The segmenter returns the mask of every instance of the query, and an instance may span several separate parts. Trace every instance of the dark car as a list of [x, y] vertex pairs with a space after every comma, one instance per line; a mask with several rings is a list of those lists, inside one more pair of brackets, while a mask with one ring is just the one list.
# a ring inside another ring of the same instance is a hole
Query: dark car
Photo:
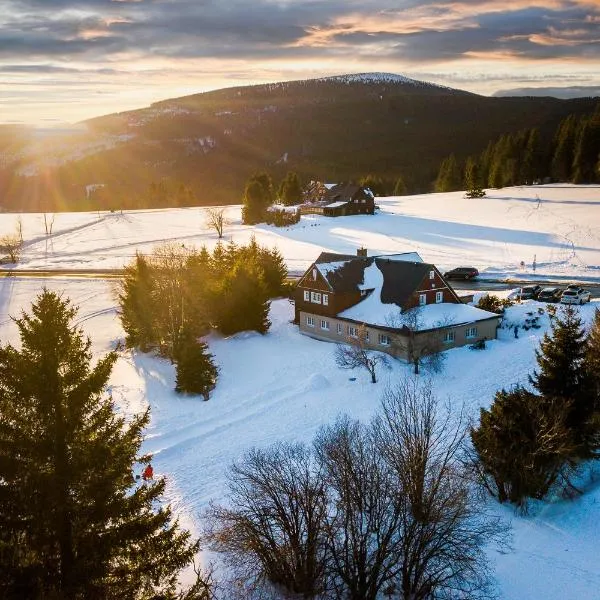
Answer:
[[560, 301], [563, 289], [555, 287], [548, 287], [542, 289], [537, 298], [538, 301], [545, 302], [549, 302], [556, 303]]
[[459, 279], [468, 280], [478, 276], [479, 272], [476, 268], [472, 267], [459, 267], [444, 273], [444, 279]]
[[542, 289], [538, 284], [534, 286], [528, 286], [522, 287], [519, 295], [521, 300], [532, 299], [537, 299]]

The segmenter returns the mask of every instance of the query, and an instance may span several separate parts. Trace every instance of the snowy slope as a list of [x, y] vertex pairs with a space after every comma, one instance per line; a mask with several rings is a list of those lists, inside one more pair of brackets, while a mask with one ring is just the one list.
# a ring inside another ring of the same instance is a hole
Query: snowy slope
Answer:
[[[185, 525], [199, 532], [203, 513], [210, 500], [220, 499], [225, 491], [225, 468], [251, 446], [262, 446], [278, 440], [311, 440], [318, 427], [333, 420], [340, 413], [367, 420], [376, 409], [383, 389], [411, 371], [405, 364], [393, 360], [389, 371], [380, 371], [380, 383], [371, 384], [366, 373], [341, 371], [334, 363], [334, 346], [299, 335], [296, 327], [290, 323], [294, 311], [286, 299], [272, 304], [270, 317], [274, 325], [266, 336], [246, 332], [229, 338], [213, 336], [208, 341], [222, 372], [217, 387], [209, 402], [174, 395], [174, 367], [168, 362], [135, 352], [123, 352], [111, 378], [110, 393], [125, 414], [140, 411], [150, 404], [152, 417], [144, 449], [154, 453], [155, 472], [168, 478], [167, 496]], [[496, 571], [499, 594], [503, 600], [598, 598], [600, 586], [600, 563], [596, 560], [600, 539], [600, 488], [591, 481], [585, 496], [572, 502], [539, 503], [527, 517], [517, 516], [512, 510], [490, 502], [490, 507], [513, 525], [513, 549], [504, 555], [491, 548], [489, 554]], [[481, 352], [464, 348], [448, 351], [444, 373], [431, 376], [438, 395], [458, 406], [463, 402], [469, 415], [477, 418], [479, 407], [489, 405], [497, 388], [525, 382], [534, 364], [534, 351], [548, 325], [547, 316], [540, 316], [541, 329], [522, 330], [517, 340], [508, 326], [500, 331], [500, 337]], [[62, 291], [80, 306], [79, 323], [93, 339], [95, 358], [112, 348], [122, 335], [110, 281], [67, 279], [28, 279], [15, 277], [0, 279], [0, 340], [16, 342], [16, 328], [7, 316], [27, 307], [43, 285]], [[530, 313], [537, 314], [538, 303], [528, 302], [509, 310], [508, 325], [523, 323]], [[583, 317], [589, 322], [597, 303], [581, 307]]]
[[[409, 374], [409, 367], [393, 360], [389, 371], [381, 371], [379, 384], [371, 385], [367, 373], [341, 371], [335, 366], [333, 345], [303, 337], [290, 322], [294, 313], [288, 300], [273, 302], [271, 313], [272, 328], [265, 337], [250, 332], [227, 338], [212, 336], [208, 343], [221, 369], [218, 385], [209, 403], [174, 395], [174, 369], [170, 363], [135, 352], [123, 353], [114, 369], [110, 391], [121, 410], [128, 414], [152, 407], [152, 418], [144, 449], [155, 453], [154, 467], [168, 479], [167, 496], [185, 525], [200, 531], [202, 513], [210, 500], [223, 497], [226, 467], [249, 447], [279, 440], [310, 440], [318, 428], [343, 412], [367, 420], [373, 413], [386, 386]], [[594, 187], [546, 186], [492, 191], [484, 200], [464, 200], [461, 193], [379, 199], [380, 214], [337, 219], [309, 216], [292, 228], [242, 227], [238, 207], [228, 208], [228, 237], [242, 244], [254, 233], [260, 243], [279, 246], [292, 269], [303, 269], [324, 249], [348, 253], [365, 244], [371, 254], [414, 251], [443, 269], [469, 263], [489, 274], [522, 274], [518, 263], [524, 259], [528, 273], [535, 254], [538, 274], [595, 279], [600, 278], [600, 189]], [[505, 600], [600, 598], [600, 564], [597, 559], [600, 542], [600, 485], [586, 479], [587, 493], [576, 501], [541, 503], [535, 506], [525, 518], [490, 501], [491, 508], [513, 524], [513, 550], [502, 555], [490, 548], [490, 557], [496, 569], [500, 597]], [[204, 227], [202, 208], [180, 210], [57, 214], [52, 237], [45, 238], [42, 215], [23, 215], [25, 244], [22, 268], [115, 268], [131, 260], [136, 250], [147, 251], [164, 240], [187, 244], [216, 243], [216, 236]], [[524, 383], [535, 365], [534, 352], [548, 324], [546, 315], [540, 317], [541, 328], [522, 332], [516, 340], [509, 326], [522, 323], [544, 305], [528, 302], [510, 309], [499, 338], [481, 352], [464, 348], [448, 351], [444, 373], [432, 377], [439, 395], [457, 405], [463, 403], [475, 419], [481, 406], [488, 406], [498, 388]], [[107, 352], [123, 337], [110, 281], [80, 279], [28, 279], [16, 277], [0, 278], [0, 342], [17, 342], [16, 329], [9, 317], [26, 308], [43, 286], [62, 291], [80, 306], [79, 323], [92, 338], [95, 357]], [[0, 214], [0, 236], [14, 228], [16, 215]], [[588, 323], [598, 303], [580, 308]]]
[[[551, 185], [489, 190], [486, 198], [474, 200], [464, 198], [462, 192], [376, 199], [381, 209], [375, 216], [365, 215], [340, 218], [329, 218], [313, 215], [303, 216], [300, 223], [286, 229], [263, 225], [249, 227], [241, 225], [240, 206], [227, 207], [226, 213], [230, 223], [225, 230], [226, 239], [245, 244], [253, 234], [261, 244], [279, 247], [292, 271], [303, 271], [323, 249], [353, 254], [360, 245], [367, 247], [370, 254], [418, 251], [425, 261], [434, 263], [442, 270], [462, 265], [475, 266], [486, 276], [531, 276], [576, 278], [600, 281], [600, 186]], [[205, 208], [129, 211], [123, 213], [60, 213], [55, 216], [53, 235], [45, 237], [42, 214], [22, 214], [25, 244], [20, 267], [35, 269], [86, 268], [90, 269], [119, 268], [132, 259], [136, 251], [149, 252], [157, 244], [168, 241], [198, 246], [204, 244], [213, 247], [217, 236], [205, 226]], [[14, 230], [17, 215], [0, 213], [0, 235]]]

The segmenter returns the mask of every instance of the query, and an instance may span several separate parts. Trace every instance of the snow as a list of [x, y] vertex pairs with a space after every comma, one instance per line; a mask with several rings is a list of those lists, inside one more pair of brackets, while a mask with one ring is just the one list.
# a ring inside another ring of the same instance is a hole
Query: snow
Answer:
[[[263, 225], [249, 227], [241, 225], [241, 206], [227, 207], [226, 216], [230, 222], [225, 231], [226, 239], [245, 244], [253, 234], [259, 243], [279, 248], [292, 272], [302, 273], [322, 250], [354, 255], [357, 247], [365, 246], [371, 255], [416, 252], [443, 271], [464, 265], [478, 267], [482, 278], [525, 278], [600, 281], [600, 212], [598, 208], [600, 186], [549, 185], [488, 190], [487, 197], [475, 200], [464, 198], [462, 192], [413, 196], [378, 198], [379, 211], [374, 215], [358, 215], [334, 218], [317, 215], [304, 215], [298, 224], [285, 228]], [[61, 213], [56, 216], [52, 237], [45, 237], [42, 214], [22, 214], [25, 243], [20, 266], [29, 269], [101, 269], [120, 268], [134, 257], [135, 251], [150, 252], [155, 245], [164, 242], [213, 247], [218, 237], [205, 224], [205, 208], [147, 210], [106, 213]], [[0, 235], [14, 231], [17, 215], [2, 212], [0, 216]]]
[[349, 203], [348, 202], [347, 200], [345, 201], [338, 201], [330, 203], [326, 205], [324, 205], [328, 208], [335, 208], [343, 206]]
[[380, 286], [360, 302], [354, 306], [341, 312], [339, 316], [359, 322], [386, 327], [400, 328], [405, 325], [416, 331], [425, 331], [440, 327], [461, 325], [486, 320], [497, 316], [496, 314], [465, 304], [440, 303], [421, 306], [402, 313], [395, 304], [385, 304], [380, 301]]
[[[226, 489], [225, 473], [229, 464], [249, 448], [279, 441], [310, 441], [319, 427], [342, 413], [367, 421], [374, 413], [384, 390], [412, 372], [407, 364], [392, 359], [389, 371], [381, 370], [378, 384], [372, 385], [366, 371], [345, 372], [335, 365], [335, 345], [302, 336], [291, 322], [294, 308], [287, 300], [273, 301], [269, 317], [273, 325], [266, 336], [246, 332], [229, 338], [212, 334], [207, 340], [220, 370], [219, 382], [209, 402], [174, 394], [175, 369], [171, 363], [138, 352], [121, 351], [110, 381], [110, 392], [121, 411], [128, 416], [150, 406], [152, 418], [142, 450], [154, 453], [154, 472], [167, 478], [166, 497], [183, 524], [199, 534], [208, 502], [222, 500]], [[366, 246], [371, 254], [416, 252], [442, 269], [471, 264], [488, 276], [529, 276], [533, 257], [537, 256], [537, 277], [600, 279], [600, 212], [597, 207], [599, 187], [544, 186], [490, 191], [484, 200], [465, 200], [462, 193], [377, 199], [382, 208], [379, 214], [330, 219], [310, 214], [293, 227], [241, 226], [239, 207], [228, 207], [226, 237], [245, 244], [254, 233], [259, 243], [277, 246], [292, 269], [304, 269], [324, 250], [353, 254], [358, 246]], [[491, 547], [488, 552], [502, 600], [597, 598], [600, 587], [600, 564], [597, 559], [600, 542], [600, 487], [593, 473], [583, 479], [586, 494], [576, 499], [533, 503], [528, 516], [516, 515], [512, 509], [489, 500], [489, 509], [513, 525], [512, 548], [501, 554]], [[147, 251], [161, 242], [214, 246], [218, 237], [204, 225], [204, 208], [116, 213], [57, 213], [52, 236], [45, 237], [42, 214], [22, 214], [25, 243], [21, 267], [35, 269], [116, 268], [131, 260], [136, 250]], [[545, 304], [527, 301], [508, 309], [497, 340], [487, 342], [485, 351], [458, 348], [447, 352], [444, 372], [428, 374], [438, 396], [458, 407], [464, 404], [467, 414], [477, 420], [480, 408], [489, 406], [497, 390], [519, 384], [527, 386], [541, 337], [550, 327]], [[108, 280], [59, 277], [25, 278], [14, 276], [0, 279], [0, 342], [18, 343], [17, 330], [9, 315], [18, 316], [44, 287], [63, 292], [80, 307], [79, 324], [91, 338], [94, 361], [124, 338], [118, 318], [113, 283]], [[14, 231], [16, 214], [0, 214], [0, 235]], [[588, 325], [599, 302], [594, 301], [577, 308]], [[378, 276], [375, 270], [365, 273], [364, 288]], [[528, 264], [524, 272], [518, 266], [522, 259]], [[519, 325], [519, 338], [514, 338], [513, 327]], [[438, 304], [431, 311], [446, 310]]]

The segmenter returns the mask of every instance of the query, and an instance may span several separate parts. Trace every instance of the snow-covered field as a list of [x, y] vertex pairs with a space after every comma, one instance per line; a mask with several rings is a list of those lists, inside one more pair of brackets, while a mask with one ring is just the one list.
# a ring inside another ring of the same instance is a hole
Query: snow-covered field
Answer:
[[[261, 244], [279, 247], [291, 271], [301, 271], [309, 265], [322, 249], [353, 254], [358, 246], [365, 246], [371, 254], [416, 251], [427, 261], [435, 263], [442, 270], [462, 265], [475, 266], [486, 276], [534, 276], [600, 280], [600, 186], [553, 185], [508, 188], [488, 191], [487, 198], [473, 200], [465, 199], [462, 192], [376, 199], [381, 209], [375, 216], [366, 215], [338, 218], [305, 215], [299, 224], [281, 229], [264, 225], [250, 227], [242, 226], [240, 206], [229, 207], [226, 212], [230, 223], [225, 230], [225, 239], [244, 244], [253, 234]], [[211, 248], [216, 242], [216, 235], [206, 227], [204, 208], [132, 211], [109, 213], [59, 213], [55, 215], [52, 236], [45, 236], [43, 214], [22, 214], [25, 245], [20, 267], [32, 269], [80, 268], [93, 269], [119, 268], [132, 259], [136, 250], [148, 252], [159, 243], [169, 241], [198, 246], [205, 244]], [[15, 230], [16, 214], [0, 214], [0, 236]]]
[[[407, 365], [393, 360], [389, 371], [380, 371], [380, 382], [372, 385], [366, 372], [346, 372], [335, 367], [333, 345], [301, 336], [290, 322], [294, 309], [287, 300], [277, 300], [271, 307], [272, 327], [266, 336], [246, 332], [229, 338], [212, 336], [208, 342], [221, 371], [218, 386], [209, 402], [174, 395], [174, 368], [170, 363], [135, 352], [123, 352], [113, 372], [110, 391], [123, 412], [137, 412], [149, 405], [153, 413], [144, 449], [154, 453], [155, 472], [168, 478], [167, 498], [186, 525], [198, 532], [208, 501], [223, 497], [226, 467], [249, 447], [279, 440], [311, 440], [318, 427], [342, 413], [367, 420], [377, 408], [383, 389], [411, 373]], [[323, 249], [351, 252], [363, 244], [373, 253], [415, 250], [442, 268], [468, 263], [492, 273], [518, 273], [520, 259], [530, 264], [536, 254], [538, 270], [548, 275], [594, 279], [600, 272], [600, 243], [599, 188], [539, 187], [496, 191], [487, 199], [466, 202], [458, 193], [378, 200], [383, 210], [377, 216], [336, 219], [308, 218], [286, 231], [263, 226], [246, 228], [234, 222], [227, 233], [241, 243], [255, 232], [260, 243], [276, 243], [292, 267], [304, 267]], [[488, 552], [496, 570], [499, 596], [506, 600], [600, 598], [600, 487], [589, 479], [585, 495], [575, 500], [535, 504], [527, 517], [489, 501], [491, 508], [513, 524], [513, 549], [506, 553]], [[123, 265], [138, 249], [147, 250], [160, 241], [175, 240], [186, 244], [215, 243], [216, 237], [204, 228], [200, 209], [102, 214], [58, 214], [47, 250], [41, 215], [23, 215], [25, 246], [22, 268], [109, 268]], [[508, 310], [507, 326], [483, 352], [462, 348], [448, 352], [443, 373], [431, 375], [438, 396], [464, 406], [475, 419], [480, 406], [489, 406], [497, 389], [526, 381], [535, 364], [534, 351], [549, 323], [545, 314], [539, 316], [540, 329], [522, 330], [517, 340], [509, 327], [536, 316], [543, 305], [529, 301]], [[16, 328], [9, 318], [28, 306], [43, 285], [63, 292], [80, 307], [79, 322], [93, 340], [96, 357], [110, 350], [123, 336], [110, 281], [61, 278], [28, 279], [16, 276], [0, 279], [0, 342], [17, 342]], [[0, 235], [14, 226], [15, 215], [0, 214]], [[580, 307], [583, 318], [589, 323], [597, 302]], [[230, 208], [231, 220], [239, 221], [239, 208]]]

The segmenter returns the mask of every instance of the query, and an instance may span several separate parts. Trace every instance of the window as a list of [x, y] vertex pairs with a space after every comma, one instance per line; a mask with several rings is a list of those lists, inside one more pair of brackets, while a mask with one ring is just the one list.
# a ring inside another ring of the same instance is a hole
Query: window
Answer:
[[379, 334], [379, 344], [385, 346], [389, 346], [390, 344], [390, 338], [388, 335], [384, 334]]
[[330, 329], [329, 322], [326, 320], [321, 320], [320, 325], [322, 330], [330, 331], [328, 330]]
[[427, 304], [427, 301], [426, 294], [420, 294], [419, 297], [419, 305], [421, 305], [422, 306]]
[[442, 303], [443, 301], [443, 291], [440, 291], [436, 292], [436, 303]]
[[455, 332], [453, 331], [449, 331], [444, 333], [443, 342], [446, 343], [453, 343], [455, 340]]
[[466, 329], [466, 338], [473, 338], [477, 337], [477, 327], [470, 327]]
[[349, 326], [348, 329], [348, 335], [351, 337], [358, 337], [358, 328], [353, 326]]
[[365, 332], [365, 341], [368, 342], [370, 341], [370, 337], [369, 332], [367, 329]]
[[313, 280], [316, 280], [317, 278], [317, 270], [315, 267], [312, 272]]
[[435, 271], [431, 270], [429, 273], [429, 279], [431, 280], [435, 279]]
[[323, 294], [322, 297], [322, 301], [323, 305], [328, 306], [328, 296], [327, 294]]
[[308, 290], [304, 290], [304, 301], [309, 302], [310, 300], [310, 292]]
[[362, 199], [361, 202], [363, 204], [367, 203], [366, 202], [366, 199]]
[[312, 327], [314, 327], [315, 322], [314, 321], [314, 317], [310, 316], [307, 316], [306, 318], [306, 322], [307, 326]]
[[321, 302], [321, 294], [316, 292], [311, 292], [311, 302], [320, 304]]
[[342, 325], [339, 322], [337, 325], [337, 333], [338, 335], [342, 335], [343, 331]]

